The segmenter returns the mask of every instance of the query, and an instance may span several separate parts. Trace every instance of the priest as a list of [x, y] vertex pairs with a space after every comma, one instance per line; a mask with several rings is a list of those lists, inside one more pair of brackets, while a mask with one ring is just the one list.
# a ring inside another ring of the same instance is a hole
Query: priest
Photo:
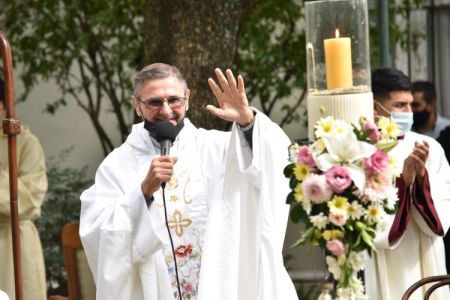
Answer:
[[[446, 274], [444, 247], [442, 238], [450, 226], [450, 169], [442, 148], [433, 138], [410, 131], [413, 120], [411, 105], [413, 101], [411, 81], [402, 72], [394, 69], [382, 68], [372, 72], [372, 88], [374, 96], [376, 114], [389, 117], [396, 122], [399, 128], [400, 138], [397, 146], [390, 152], [395, 159], [395, 168], [400, 176], [397, 180], [398, 196], [397, 211], [395, 215], [388, 215], [386, 230], [378, 232], [375, 240], [377, 251], [369, 262], [365, 274], [367, 293], [370, 299], [396, 300], [401, 298], [405, 291], [415, 282], [425, 277]], [[437, 290], [433, 293], [431, 299], [439, 300], [450, 299], [450, 290], [444, 287]], [[423, 299], [426, 291], [422, 288], [412, 294], [411, 299]]]
[[[157, 63], [146, 67], [135, 77], [132, 104], [143, 122], [134, 125], [125, 143], [108, 155], [98, 168], [94, 185], [81, 195], [80, 235], [97, 286], [97, 299], [297, 299], [294, 287], [283, 265], [282, 249], [289, 207], [283, 202], [289, 189], [282, 170], [287, 163], [287, 151], [290, 141], [280, 128], [261, 112], [249, 107], [242, 76], [235, 77], [231, 70], [214, 70], [218, 80], [207, 79], [219, 106], [208, 105], [206, 110], [218, 117], [234, 123], [231, 132], [197, 129], [185, 115], [190, 105], [190, 91], [183, 76], [175, 66]], [[160, 155], [165, 143], [159, 139], [160, 125], [168, 121], [173, 125], [176, 137], [170, 147], [170, 155]]]

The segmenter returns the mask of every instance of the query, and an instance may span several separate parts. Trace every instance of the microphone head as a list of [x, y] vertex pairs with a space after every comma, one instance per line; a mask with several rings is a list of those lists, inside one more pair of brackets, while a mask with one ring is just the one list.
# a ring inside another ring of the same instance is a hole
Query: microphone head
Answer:
[[171, 122], [167, 121], [163, 121], [163, 122], [156, 124], [154, 128], [154, 138], [159, 142], [161, 142], [165, 140], [169, 140], [173, 143], [178, 133], [178, 131], [174, 125]]

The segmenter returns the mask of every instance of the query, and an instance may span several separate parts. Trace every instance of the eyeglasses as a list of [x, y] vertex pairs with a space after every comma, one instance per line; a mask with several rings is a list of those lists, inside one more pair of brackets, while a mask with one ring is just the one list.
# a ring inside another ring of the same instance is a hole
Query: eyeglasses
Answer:
[[141, 101], [139, 97], [136, 97], [139, 102], [144, 104], [147, 109], [161, 109], [164, 104], [164, 102], [168, 102], [167, 103], [171, 109], [177, 109], [184, 105], [186, 98], [187, 97], [175, 96], [171, 96], [167, 98], [151, 98], [146, 100], [142, 100]]

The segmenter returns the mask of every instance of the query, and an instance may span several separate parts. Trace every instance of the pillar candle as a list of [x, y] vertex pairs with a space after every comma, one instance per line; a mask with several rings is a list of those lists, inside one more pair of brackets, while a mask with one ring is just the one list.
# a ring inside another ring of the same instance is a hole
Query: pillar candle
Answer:
[[326, 70], [327, 90], [349, 88], [353, 86], [352, 62], [351, 53], [351, 39], [348, 37], [339, 37], [339, 32], [336, 28], [336, 37], [334, 38], [324, 40], [325, 57]]

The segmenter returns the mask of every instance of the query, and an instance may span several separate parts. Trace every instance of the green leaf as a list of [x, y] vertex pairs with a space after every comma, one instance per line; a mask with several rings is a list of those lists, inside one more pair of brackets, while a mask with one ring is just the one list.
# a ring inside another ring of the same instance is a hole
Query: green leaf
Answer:
[[384, 142], [380, 143], [380, 142], [375, 145], [376, 147], [384, 152], [388, 152], [394, 148], [398, 143], [398, 141], [392, 141], [390, 142]]
[[291, 247], [291, 248], [299, 246], [304, 244], [310, 240], [312, 235], [313, 235], [315, 231], [315, 227], [313, 226], [312, 226], [308, 228], [301, 236]]
[[361, 234], [362, 238], [367, 245], [374, 251], [376, 251], [376, 250], [375, 246], [373, 242], [373, 238], [365, 231], [362, 231]]
[[289, 185], [292, 190], [294, 190], [299, 182], [295, 176], [291, 177], [290, 180]]
[[294, 192], [290, 192], [287, 197], [286, 202], [286, 204], [292, 204], [297, 202], [294, 195]]
[[293, 170], [295, 166], [295, 163], [292, 163], [290, 164], [285, 167], [283, 172], [285, 177], [287, 178], [291, 178], [289, 177], [293, 176]]
[[291, 211], [290, 214], [290, 218], [293, 223], [299, 223], [300, 221], [304, 221], [308, 220], [308, 216], [306, 212], [304, 210], [302, 206], [303, 205], [297, 204], [299, 205], [294, 206]]

